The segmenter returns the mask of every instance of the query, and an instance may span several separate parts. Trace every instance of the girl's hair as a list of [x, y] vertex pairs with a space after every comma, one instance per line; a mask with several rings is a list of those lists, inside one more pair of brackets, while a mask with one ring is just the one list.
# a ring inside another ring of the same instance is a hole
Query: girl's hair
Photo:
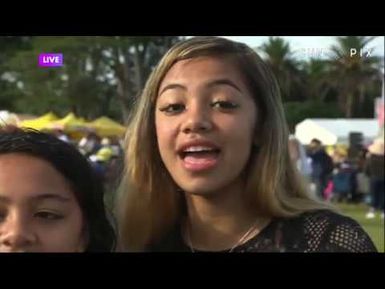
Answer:
[[258, 147], [253, 148], [245, 171], [246, 179], [246, 187], [244, 194], [246, 201], [261, 214], [271, 217], [290, 217], [309, 210], [328, 209], [329, 205], [311, 198], [300, 175], [291, 161], [288, 150], [288, 139], [289, 135], [282, 104], [279, 87], [272, 72], [255, 51], [244, 44], [217, 37], [196, 37], [181, 42], [172, 47], [163, 57], [150, 75], [129, 119], [125, 143], [126, 160], [124, 173], [120, 189], [118, 219], [122, 244], [128, 250], [141, 250], [159, 240], [179, 219], [184, 205], [181, 193], [163, 164], [158, 150], [155, 126], [155, 105], [160, 85], [166, 74], [175, 63], [182, 60], [205, 56], [231, 60], [242, 75], [253, 97], [260, 115], [255, 133], [260, 141]]
[[86, 250], [88, 252], [105, 252], [114, 250], [116, 241], [115, 233], [106, 213], [103, 196], [103, 189], [102, 185], [94, 173], [88, 162], [75, 147], [58, 139], [54, 136], [31, 129], [20, 129], [13, 126], [7, 125], [0, 128], [0, 155], [14, 153], [27, 154], [46, 161], [54, 167], [58, 172], [62, 174], [71, 186], [77, 200], [84, 216], [89, 240]]

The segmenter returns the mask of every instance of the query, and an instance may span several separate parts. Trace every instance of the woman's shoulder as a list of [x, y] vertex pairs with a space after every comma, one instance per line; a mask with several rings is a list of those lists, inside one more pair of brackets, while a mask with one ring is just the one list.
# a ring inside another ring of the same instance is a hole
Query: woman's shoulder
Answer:
[[292, 218], [305, 222], [303, 223], [324, 223], [339, 224], [354, 223], [358, 224], [357, 222], [350, 217], [346, 216], [342, 214], [331, 210], [324, 209], [321, 209], [317, 210], [312, 210], [304, 212]]
[[289, 219], [285, 222], [288, 227], [292, 227], [301, 228], [307, 249], [308, 252], [375, 252], [377, 251], [372, 241], [369, 236], [357, 221], [347, 216], [328, 210], [316, 210], [303, 213], [295, 217]]

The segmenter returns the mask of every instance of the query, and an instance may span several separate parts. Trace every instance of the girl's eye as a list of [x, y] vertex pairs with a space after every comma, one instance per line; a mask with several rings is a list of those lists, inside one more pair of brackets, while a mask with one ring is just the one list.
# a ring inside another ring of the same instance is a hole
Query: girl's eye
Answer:
[[40, 211], [42, 212], [37, 212], [35, 215], [35, 217], [40, 218], [46, 220], [58, 220], [63, 218], [63, 216], [56, 213], [54, 213], [46, 211]]
[[0, 222], [4, 221], [6, 217], [6, 213], [0, 212]]
[[161, 112], [165, 112], [167, 114], [171, 114], [180, 112], [184, 110], [185, 108], [186, 107], [182, 104], [170, 104], [165, 107], [161, 108], [160, 109]]
[[238, 105], [232, 102], [226, 101], [217, 101], [213, 103], [212, 102], [212, 107], [217, 108], [218, 108], [226, 110], [234, 109], [238, 107]]

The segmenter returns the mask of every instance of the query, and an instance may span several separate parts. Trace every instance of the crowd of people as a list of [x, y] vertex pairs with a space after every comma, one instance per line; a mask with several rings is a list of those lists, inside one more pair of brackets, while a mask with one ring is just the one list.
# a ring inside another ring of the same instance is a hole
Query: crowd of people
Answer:
[[333, 150], [333, 154], [328, 154], [322, 144], [318, 139], [313, 139], [306, 148], [292, 135], [289, 142], [290, 153], [292, 160], [296, 163], [298, 170], [309, 184], [309, 190], [313, 192], [318, 198], [329, 201], [356, 203], [366, 203], [371, 207], [365, 217], [369, 219], [375, 218], [377, 212], [382, 218], [384, 218], [384, 141], [377, 137], [368, 148], [362, 147], [358, 154], [353, 158], [349, 157], [348, 153], [337, 149]]
[[96, 175], [104, 186], [108, 200], [107, 204], [112, 205], [115, 193], [117, 189], [120, 175], [123, 168], [123, 138], [116, 136], [102, 137], [94, 132], [88, 132], [81, 138], [77, 140], [71, 137], [62, 130], [56, 129], [51, 132], [51, 134], [59, 139], [76, 147], [81, 154], [86, 157], [90, 164]]

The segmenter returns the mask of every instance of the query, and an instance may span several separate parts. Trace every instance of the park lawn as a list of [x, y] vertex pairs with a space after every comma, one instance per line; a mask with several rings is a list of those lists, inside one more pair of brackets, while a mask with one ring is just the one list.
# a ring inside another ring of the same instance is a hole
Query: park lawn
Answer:
[[368, 206], [364, 204], [338, 204], [338, 206], [341, 210], [342, 213], [356, 220], [364, 229], [369, 235], [373, 241], [377, 248], [379, 252], [385, 252], [384, 243], [384, 220], [380, 218], [380, 214], [378, 212], [375, 219], [366, 219], [365, 216], [368, 210]]

